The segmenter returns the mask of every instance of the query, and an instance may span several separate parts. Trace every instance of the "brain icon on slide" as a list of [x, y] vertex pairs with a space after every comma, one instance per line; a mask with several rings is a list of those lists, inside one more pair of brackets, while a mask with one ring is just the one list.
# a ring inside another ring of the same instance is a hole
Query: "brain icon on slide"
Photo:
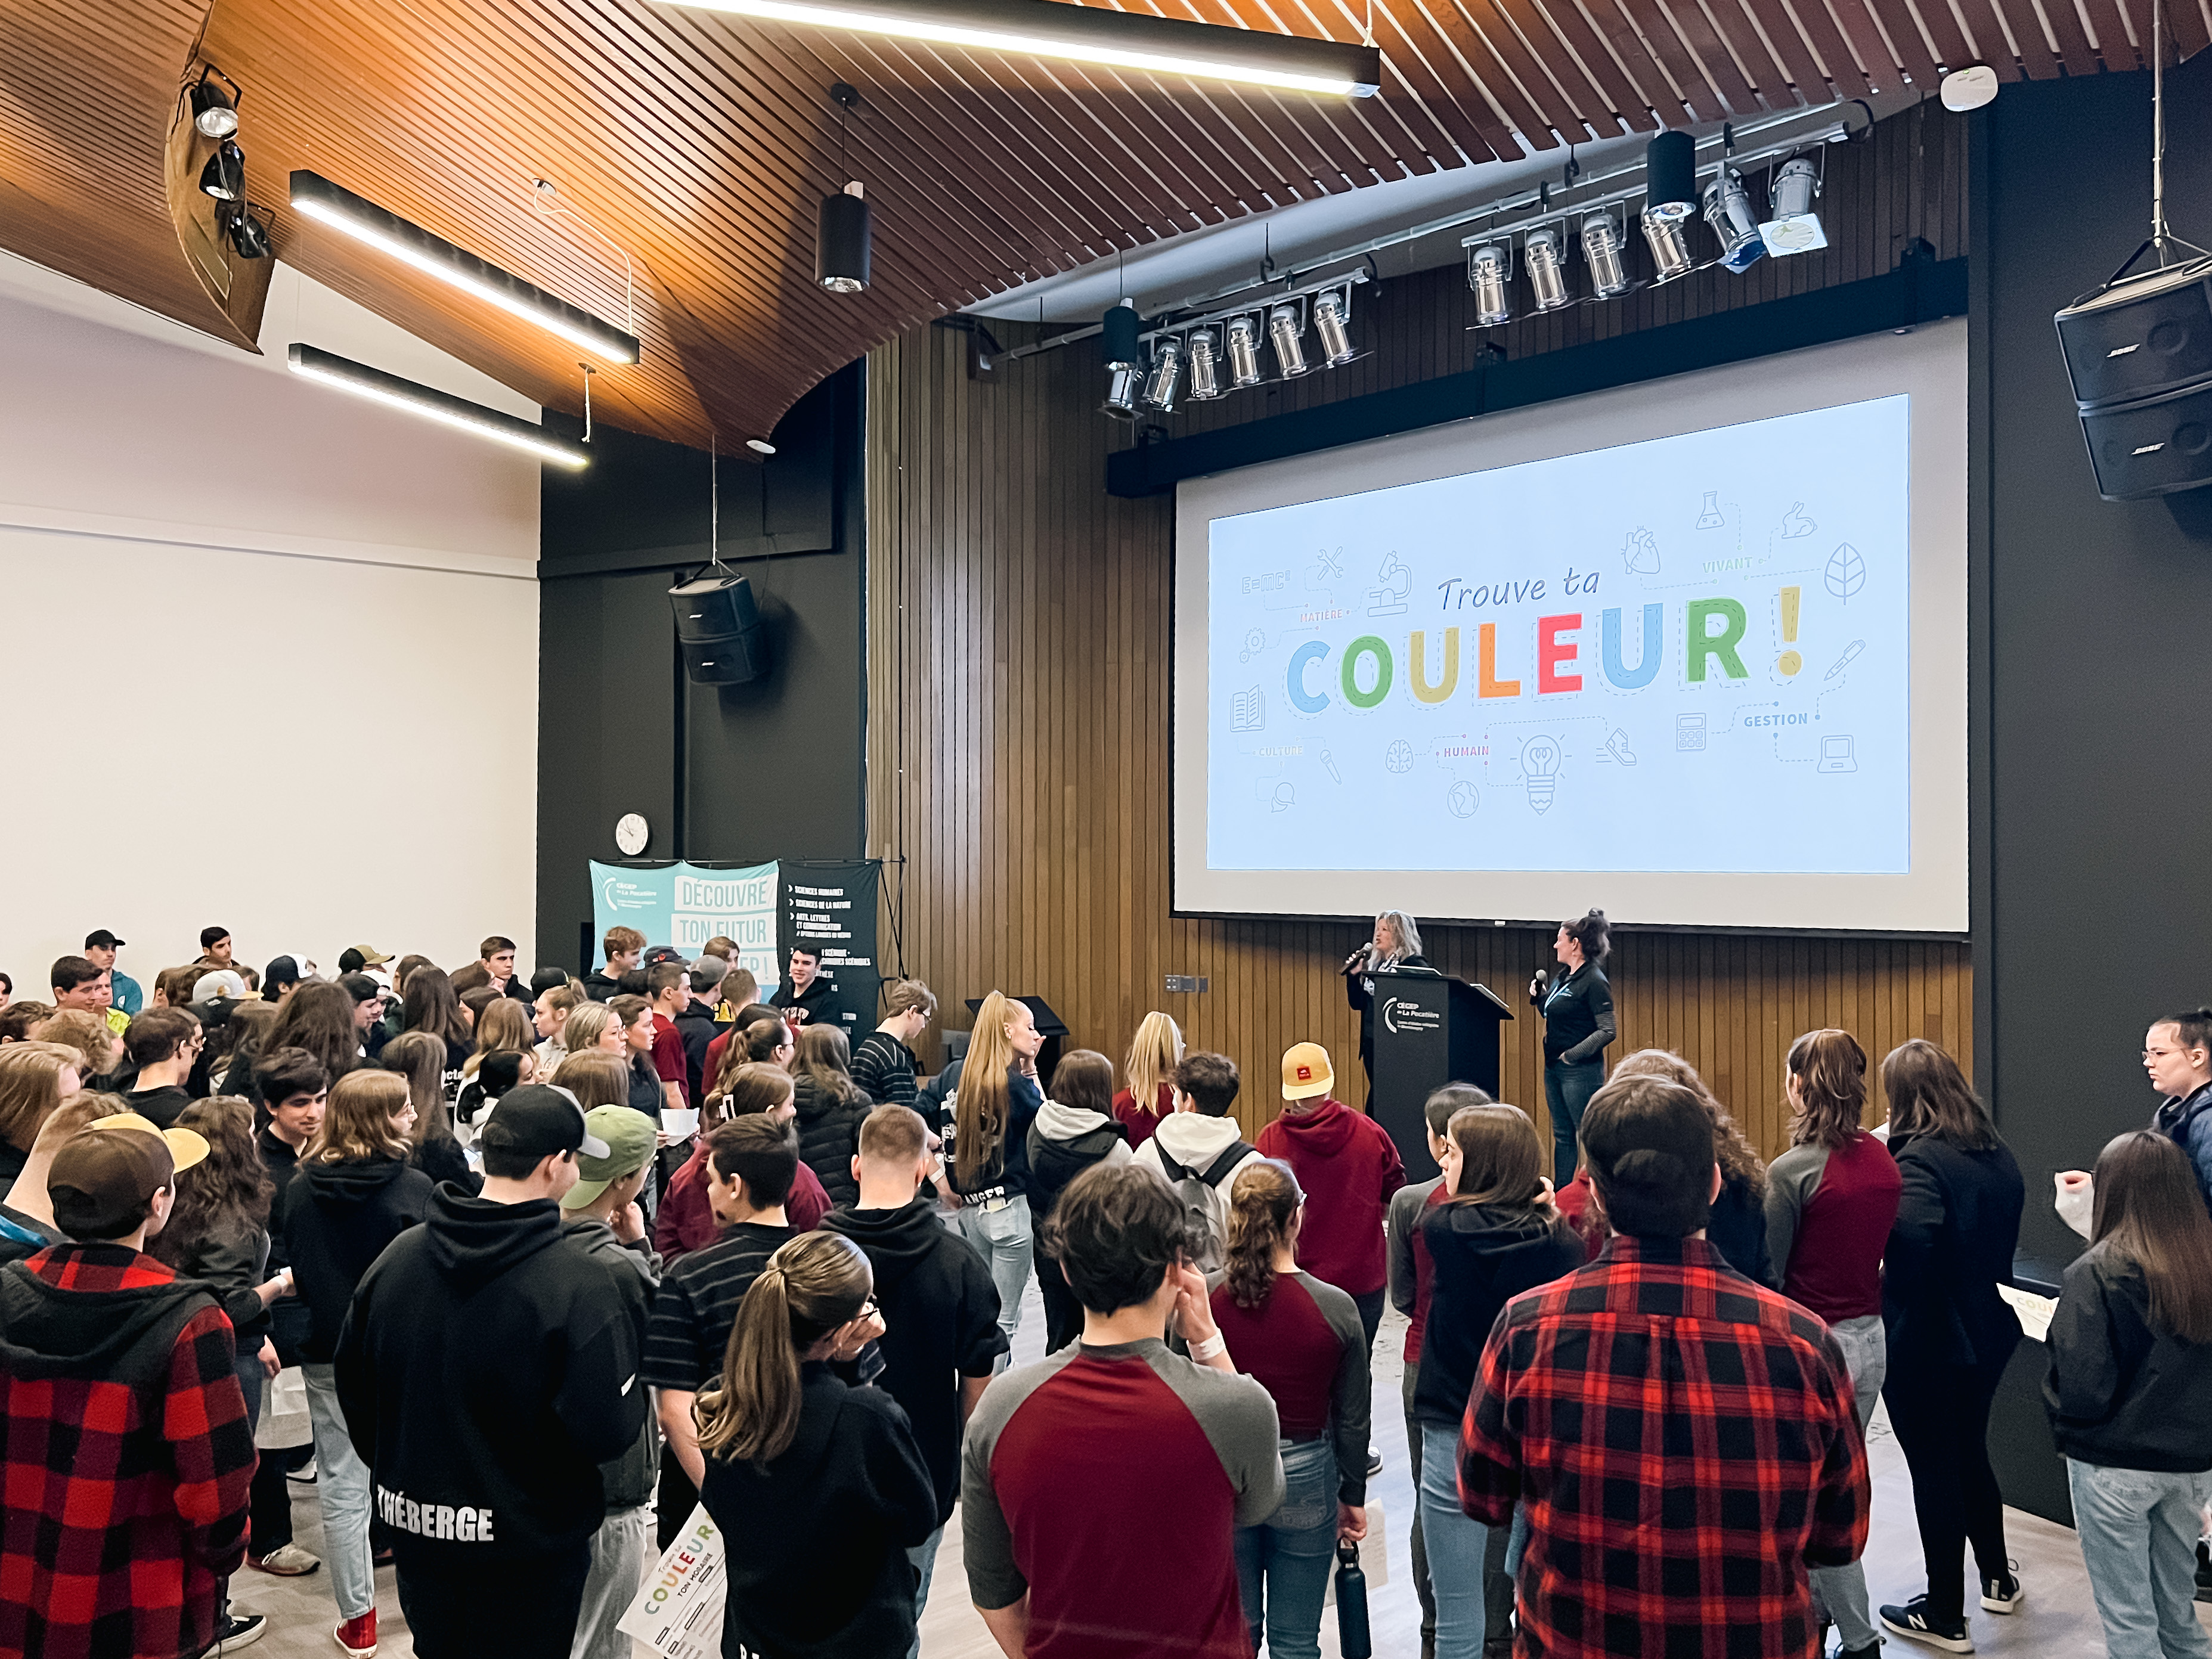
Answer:
[[1414, 759], [1413, 751], [1409, 743], [1402, 738], [1389, 744], [1385, 750], [1384, 761], [1387, 770], [1393, 774], [1402, 775], [1411, 770]]

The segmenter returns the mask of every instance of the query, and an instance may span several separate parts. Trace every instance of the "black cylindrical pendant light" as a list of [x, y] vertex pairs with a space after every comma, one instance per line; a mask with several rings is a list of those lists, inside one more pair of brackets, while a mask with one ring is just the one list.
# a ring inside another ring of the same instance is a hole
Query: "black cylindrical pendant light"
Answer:
[[1109, 367], [1141, 363], [1140, 319], [1133, 301], [1123, 298], [1109, 309], [1103, 319], [1101, 334], [1103, 362]]
[[817, 279], [820, 285], [837, 294], [852, 295], [865, 291], [870, 278], [871, 235], [870, 211], [859, 181], [849, 182], [842, 192], [823, 198], [818, 212]]
[[1695, 140], [1687, 132], [1667, 131], [1656, 136], [1647, 145], [1646, 161], [1647, 185], [1645, 212], [1665, 222], [1674, 222], [1692, 217], [1699, 209], [1695, 175]]

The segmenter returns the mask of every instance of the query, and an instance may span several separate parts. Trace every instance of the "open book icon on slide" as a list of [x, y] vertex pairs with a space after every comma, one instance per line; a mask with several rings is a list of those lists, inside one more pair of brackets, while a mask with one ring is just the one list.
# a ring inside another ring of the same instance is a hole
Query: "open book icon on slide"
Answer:
[[1255, 686], [1245, 691], [1232, 693], [1230, 699], [1229, 728], [1231, 732], [1255, 732], [1265, 728], [1265, 702], [1262, 690]]

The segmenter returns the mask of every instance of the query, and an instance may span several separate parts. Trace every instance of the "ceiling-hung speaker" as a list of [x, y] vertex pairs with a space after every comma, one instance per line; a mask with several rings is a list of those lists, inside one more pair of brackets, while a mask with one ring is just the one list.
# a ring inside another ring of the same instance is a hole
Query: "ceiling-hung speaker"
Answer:
[[2145, 499], [2212, 485], [2212, 377], [2203, 384], [2126, 403], [2081, 407], [2080, 416], [2100, 497], [2114, 501]]
[[759, 618], [748, 577], [711, 574], [668, 589], [687, 675], [694, 681], [709, 684], [736, 684], [753, 680], [767, 671], [767, 637]]
[[2199, 384], [2212, 376], [2212, 258], [2203, 258], [2101, 288], [2056, 313], [2054, 319], [2075, 398], [2084, 410], [2117, 401], [2142, 398]]

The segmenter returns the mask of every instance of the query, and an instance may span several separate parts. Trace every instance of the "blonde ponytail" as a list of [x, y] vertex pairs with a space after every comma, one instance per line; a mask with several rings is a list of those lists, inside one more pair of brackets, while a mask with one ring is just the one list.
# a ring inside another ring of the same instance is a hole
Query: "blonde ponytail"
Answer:
[[787, 1452], [796, 1437], [801, 1409], [801, 1358], [815, 1344], [858, 1316], [872, 1290], [872, 1278], [867, 1258], [853, 1242], [839, 1234], [816, 1231], [790, 1241], [778, 1249], [744, 1298], [728, 1345], [720, 1377], [697, 1394], [692, 1407], [702, 1452], [708, 1455], [765, 1466]]

